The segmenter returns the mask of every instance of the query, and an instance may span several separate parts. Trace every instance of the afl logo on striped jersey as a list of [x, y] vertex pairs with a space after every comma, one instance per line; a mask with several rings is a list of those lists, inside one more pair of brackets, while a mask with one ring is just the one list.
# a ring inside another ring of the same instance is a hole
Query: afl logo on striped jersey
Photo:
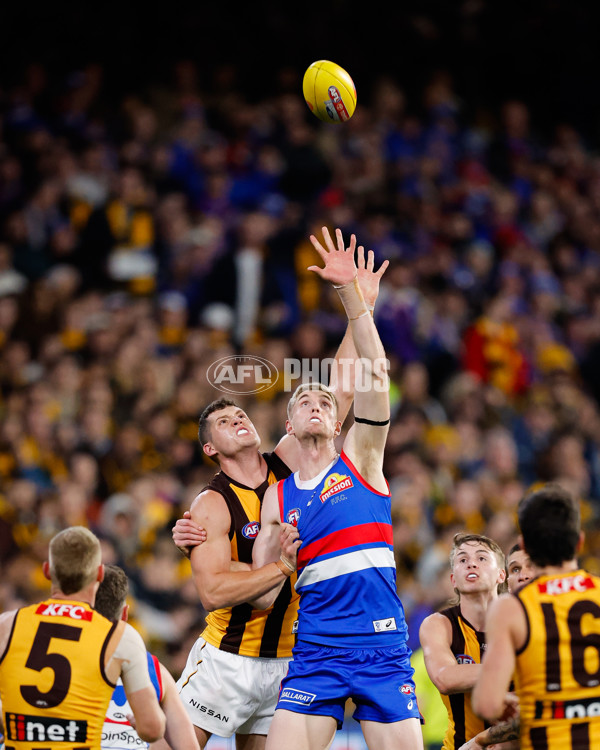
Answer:
[[458, 654], [460, 655], [456, 655], [456, 660], [458, 664], [474, 664], [476, 663], [474, 659], [474, 658], [469, 655], [465, 654]]
[[288, 511], [287, 518], [287, 522], [295, 527], [297, 527], [300, 515], [300, 508], [295, 508]]
[[255, 539], [260, 531], [260, 523], [255, 521], [256, 522], [251, 522], [245, 525], [242, 530], [242, 534], [245, 538], [250, 539]]

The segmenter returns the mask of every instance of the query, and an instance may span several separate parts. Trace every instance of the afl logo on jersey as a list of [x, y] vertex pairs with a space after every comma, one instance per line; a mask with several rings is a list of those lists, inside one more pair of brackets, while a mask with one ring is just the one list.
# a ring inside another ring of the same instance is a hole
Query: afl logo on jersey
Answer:
[[300, 508], [295, 508], [288, 511], [287, 518], [287, 523], [297, 527], [300, 515]]
[[242, 534], [245, 538], [250, 539], [255, 539], [260, 531], [260, 522], [250, 522], [244, 526], [242, 530]]
[[464, 654], [458, 654], [460, 655], [456, 655], [456, 660], [458, 664], [474, 664], [476, 663], [474, 659], [470, 655]]
[[351, 476], [334, 473], [325, 478], [323, 489], [320, 494], [320, 499], [322, 503], [326, 502], [330, 497], [343, 490], [353, 487], [353, 484]]

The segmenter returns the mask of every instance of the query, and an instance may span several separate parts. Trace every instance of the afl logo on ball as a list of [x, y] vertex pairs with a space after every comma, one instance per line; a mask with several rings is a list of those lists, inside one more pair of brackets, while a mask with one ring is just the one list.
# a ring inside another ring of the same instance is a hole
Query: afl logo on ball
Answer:
[[295, 527], [297, 527], [300, 515], [300, 508], [294, 508], [289, 511], [287, 515], [287, 522]]
[[248, 539], [255, 539], [259, 533], [260, 527], [260, 522], [250, 522], [243, 527], [242, 532], [243, 536]]

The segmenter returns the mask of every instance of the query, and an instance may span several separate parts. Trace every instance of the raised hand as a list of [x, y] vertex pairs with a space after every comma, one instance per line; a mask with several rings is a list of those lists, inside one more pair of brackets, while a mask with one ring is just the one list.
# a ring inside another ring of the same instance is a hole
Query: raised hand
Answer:
[[364, 246], [359, 246], [357, 253], [357, 263], [358, 267], [357, 272], [359, 284], [366, 304], [372, 309], [378, 297], [380, 281], [389, 264], [389, 260], [384, 260], [379, 269], [374, 272], [374, 252], [371, 250], [368, 251], [366, 264], [365, 260]]
[[356, 247], [356, 235], [351, 236], [349, 247], [346, 248], [341, 230], [336, 228], [337, 249], [326, 226], [322, 228], [325, 248], [314, 235], [309, 236], [311, 242], [325, 264], [324, 268], [313, 265], [307, 269], [316, 272], [320, 277], [336, 286], [341, 286], [351, 283], [357, 275], [357, 269], [354, 259], [354, 255]]

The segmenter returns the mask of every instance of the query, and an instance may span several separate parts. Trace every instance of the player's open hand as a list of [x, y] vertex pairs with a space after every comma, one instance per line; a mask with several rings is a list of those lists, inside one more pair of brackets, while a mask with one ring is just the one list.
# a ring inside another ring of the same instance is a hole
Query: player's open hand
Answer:
[[390, 263], [385, 259], [377, 271], [374, 270], [374, 251], [368, 250], [366, 262], [365, 259], [364, 246], [359, 246], [357, 254], [357, 272], [359, 284], [366, 304], [373, 308], [378, 297], [380, 281]]
[[301, 543], [301, 542], [297, 528], [289, 524], [285, 523], [281, 525], [280, 539], [281, 551], [281, 557], [292, 569], [296, 569], [297, 559], [297, 551]]
[[172, 530], [172, 534], [173, 540], [176, 545], [186, 556], [190, 556], [192, 548], [205, 542], [207, 538], [206, 531], [191, 519], [191, 515], [189, 511], [185, 511], [182, 518], [178, 519]]
[[311, 242], [325, 264], [324, 268], [315, 265], [309, 266], [308, 270], [314, 271], [323, 279], [337, 286], [345, 285], [352, 282], [357, 275], [357, 269], [354, 259], [354, 255], [356, 248], [356, 237], [352, 234], [348, 248], [346, 248], [341, 230], [336, 228], [337, 248], [334, 243], [326, 226], [322, 228], [325, 248], [314, 235], [309, 236]]

